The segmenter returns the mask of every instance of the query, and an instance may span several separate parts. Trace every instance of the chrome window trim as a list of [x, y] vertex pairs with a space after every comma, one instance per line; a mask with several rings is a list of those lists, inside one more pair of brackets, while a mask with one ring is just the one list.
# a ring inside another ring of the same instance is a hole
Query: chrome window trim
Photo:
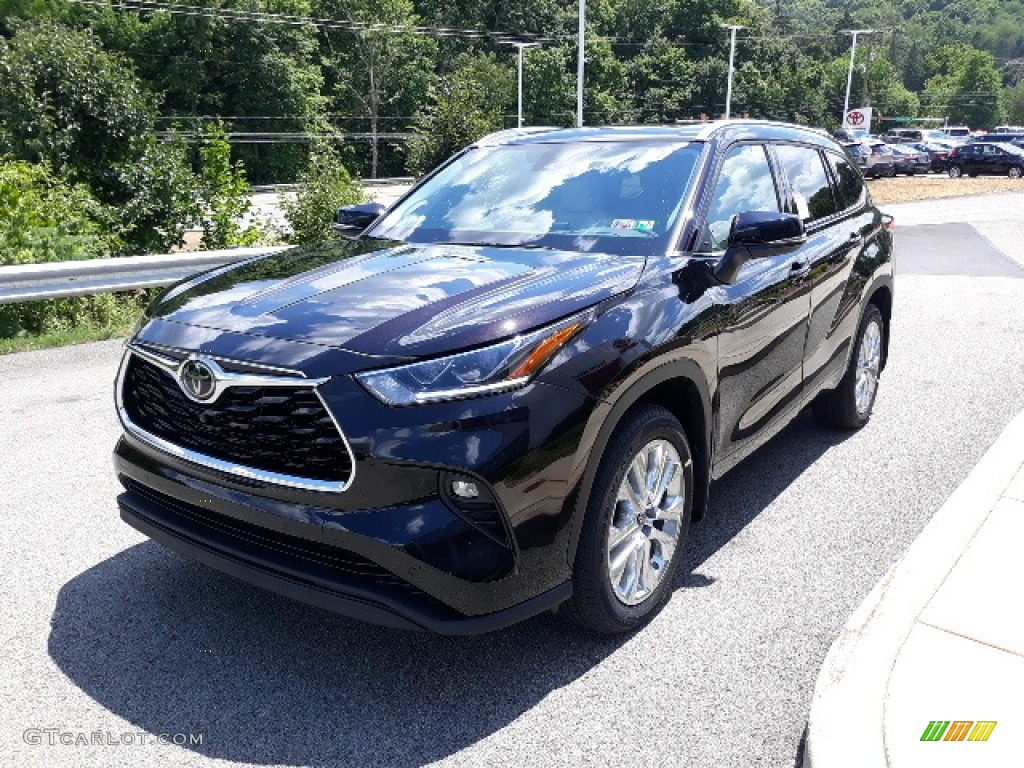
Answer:
[[223, 374], [229, 383], [222, 385], [219, 381], [214, 396], [207, 402], [214, 402], [223, 390], [232, 386], [306, 387], [312, 389], [337, 430], [349, 457], [351, 470], [345, 482], [312, 479], [260, 469], [217, 458], [180, 446], [149, 432], [136, 424], [130, 419], [123, 402], [123, 389], [128, 360], [134, 355], [162, 367], [177, 380], [177, 371], [186, 360], [179, 361], [157, 355], [128, 343], [120, 364], [115, 384], [115, 403], [118, 416], [126, 432], [148, 445], [176, 458], [230, 475], [295, 489], [334, 493], [345, 492], [355, 479], [356, 465], [354, 454], [345, 434], [317, 388], [329, 379], [302, 379], [244, 374], [217, 371], [218, 378]]

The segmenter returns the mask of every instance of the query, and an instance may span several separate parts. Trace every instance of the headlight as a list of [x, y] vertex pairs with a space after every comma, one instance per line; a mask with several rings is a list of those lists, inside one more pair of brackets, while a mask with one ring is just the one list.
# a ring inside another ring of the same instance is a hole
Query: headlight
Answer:
[[509, 390], [523, 385], [567, 342], [592, 318], [589, 312], [540, 330], [514, 337], [501, 343], [472, 351], [394, 368], [357, 374], [355, 378], [378, 399], [389, 405], [404, 405], [460, 398]]

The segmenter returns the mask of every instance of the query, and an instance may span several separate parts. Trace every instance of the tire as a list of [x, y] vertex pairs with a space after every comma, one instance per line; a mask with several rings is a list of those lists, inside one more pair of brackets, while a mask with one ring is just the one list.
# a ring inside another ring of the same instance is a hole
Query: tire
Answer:
[[[666, 409], [652, 405], [642, 405], [626, 415], [615, 431], [601, 459], [587, 505], [573, 570], [573, 595], [567, 605], [568, 613], [583, 627], [600, 634], [617, 634], [636, 630], [648, 622], [664, 606], [672, 592], [692, 514], [693, 486], [693, 467], [688, 440], [680, 422]], [[661, 494], [657, 493], [667, 474], [655, 472], [661, 481], [649, 482], [652, 475], [641, 470], [640, 462], [665, 466], [652, 446], [661, 448], [665, 457], [678, 463]], [[613, 582], [613, 561], [618, 567], [618, 578]], [[640, 527], [641, 518], [649, 524]], [[634, 493], [639, 484], [641, 493]]]
[[895, 167], [890, 167], [885, 170], [883, 175], [887, 178], [892, 178], [896, 176], [896, 172]]
[[1019, 166], [1011, 166], [1008, 171], [1008, 177], [1012, 179], [1020, 179], [1024, 174], [1024, 170]]
[[[879, 309], [873, 304], [869, 304], [862, 318], [848, 367], [839, 385], [835, 389], [822, 391], [811, 404], [816, 419], [824, 426], [850, 430], [860, 429], [869, 421], [877, 394], [885, 335], [885, 322]], [[862, 373], [869, 375], [868, 380], [862, 379]], [[865, 393], [862, 386], [870, 389]]]
[[968, 173], [968, 176], [971, 178], [975, 178], [979, 175], [976, 173]]
[[962, 169], [958, 166], [953, 165], [948, 168], [948, 174], [950, 178], [959, 179], [962, 175]]

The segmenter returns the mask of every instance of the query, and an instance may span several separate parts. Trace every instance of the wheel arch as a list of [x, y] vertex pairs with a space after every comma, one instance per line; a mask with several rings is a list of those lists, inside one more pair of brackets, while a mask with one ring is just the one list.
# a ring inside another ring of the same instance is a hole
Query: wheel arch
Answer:
[[574, 505], [567, 554], [570, 568], [574, 562], [589, 499], [600, 462], [613, 433], [629, 412], [642, 405], [652, 404], [664, 407], [679, 420], [685, 430], [694, 464], [693, 520], [700, 519], [707, 507], [710, 482], [713, 419], [711, 389], [701, 367], [694, 360], [678, 359], [658, 366], [627, 385], [595, 411], [586, 427], [579, 452], [581, 473], [570, 498]]
[[884, 321], [883, 330], [883, 345], [881, 366], [883, 371], [887, 362], [889, 347], [893, 296], [891, 283], [882, 282], [873, 286], [866, 303], [875, 305], [881, 313]]

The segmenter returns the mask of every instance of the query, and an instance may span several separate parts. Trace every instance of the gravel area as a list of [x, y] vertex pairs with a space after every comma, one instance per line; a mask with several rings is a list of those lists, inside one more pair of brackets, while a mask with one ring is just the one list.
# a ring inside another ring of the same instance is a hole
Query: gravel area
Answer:
[[985, 195], [1009, 192], [1024, 192], [1024, 180], [993, 176], [986, 177], [951, 179], [945, 174], [936, 174], [908, 176], [869, 180], [868, 184], [874, 201], [879, 205], [912, 201], [976, 195]]

